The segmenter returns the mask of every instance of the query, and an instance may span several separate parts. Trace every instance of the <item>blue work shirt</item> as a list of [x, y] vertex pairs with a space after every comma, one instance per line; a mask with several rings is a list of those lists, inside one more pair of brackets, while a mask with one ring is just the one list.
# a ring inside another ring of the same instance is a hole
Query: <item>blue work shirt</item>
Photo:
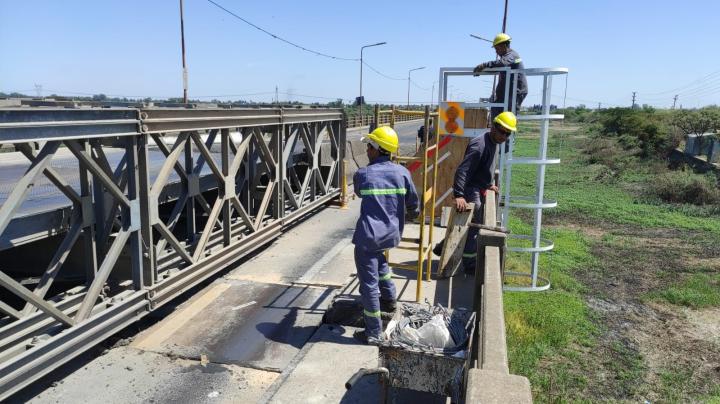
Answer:
[[352, 242], [357, 246], [367, 251], [375, 251], [393, 248], [399, 244], [404, 225], [406, 210], [416, 210], [418, 206], [418, 196], [409, 172], [405, 167], [391, 162], [388, 156], [380, 156], [367, 166], [359, 169], [353, 177], [354, 192], [362, 199], [360, 216], [357, 222]]
[[483, 190], [490, 188], [493, 184], [493, 166], [497, 144], [493, 142], [488, 131], [485, 135], [472, 138], [466, 149], [464, 157], [457, 169], [454, 178], [453, 191], [454, 197], [467, 197], [471, 192]]

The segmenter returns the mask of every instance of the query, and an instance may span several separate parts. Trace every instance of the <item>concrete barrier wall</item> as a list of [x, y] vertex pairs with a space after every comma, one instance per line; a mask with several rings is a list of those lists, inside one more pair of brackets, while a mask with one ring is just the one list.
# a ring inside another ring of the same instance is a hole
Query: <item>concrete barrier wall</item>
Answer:
[[[501, 247], [486, 246], [477, 248], [480, 255], [484, 248], [484, 281], [475, 292], [475, 296], [481, 299], [477, 329], [479, 333], [477, 348], [477, 367], [469, 370], [468, 381], [466, 388], [466, 403], [532, 403], [530, 384], [526, 377], [509, 374], [503, 303], [503, 286], [501, 260]], [[488, 192], [484, 209], [485, 225], [490, 226], [496, 226], [496, 195], [492, 192]]]

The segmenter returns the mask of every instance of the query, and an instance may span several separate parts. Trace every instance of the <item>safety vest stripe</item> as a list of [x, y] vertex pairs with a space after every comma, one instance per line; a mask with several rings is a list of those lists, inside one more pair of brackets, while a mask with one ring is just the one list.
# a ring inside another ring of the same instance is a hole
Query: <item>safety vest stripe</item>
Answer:
[[377, 311], [372, 312], [367, 310], [363, 310], [364, 314], [367, 316], [371, 317], [375, 317], [379, 318], [381, 317], [381, 313], [379, 310]]
[[380, 281], [384, 281], [391, 280], [392, 276], [392, 272], [390, 270], [388, 273], [380, 277], [379, 278]]
[[397, 194], [401, 195], [405, 195], [408, 189], [405, 188], [378, 188], [374, 189], [360, 189], [361, 196], [368, 195], [395, 195]]
[[515, 63], [521, 63], [522, 61], [522, 59], [520, 58], [516, 58], [514, 62]]
[[463, 258], [475, 258], [477, 254], [475, 253], [463, 253]]

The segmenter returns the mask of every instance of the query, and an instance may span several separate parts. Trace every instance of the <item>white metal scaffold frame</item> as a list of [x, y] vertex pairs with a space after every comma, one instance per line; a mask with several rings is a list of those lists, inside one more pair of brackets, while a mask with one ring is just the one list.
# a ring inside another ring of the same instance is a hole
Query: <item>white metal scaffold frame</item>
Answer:
[[[544, 198], [546, 165], [559, 164], [561, 159], [548, 158], [548, 142], [550, 121], [564, 119], [564, 114], [550, 114], [552, 90], [552, 77], [556, 75], [567, 75], [568, 68], [558, 68], [538, 68], [524, 69], [496, 68], [483, 70], [479, 75], [508, 75], [510, 79], [505, 80], [505, 102], [491, 102], [465, 103], [466, 107], [480, 107], [484, 108], [501, 107], [505, 111], [516, 112], [517, 75], [522, 74], [542, 77], [542, 98], [541, 113], [536, 115], [518, 115], [518, 121], [540, 121], [540, 127], [538, 155], [533, 157], [512, 157], [516, 135], [508, 140], [508, 147], [500, 147], [497, 165], [499, 172], [498, 184], [502, 184], [501, 209], [498, 210], [500, 224], [507, 228], [511, 208], [530, 209], [534, 210], [533, 230], [531, 235], [511, 234], [510, 239], [531, 241], [532, 247], [509, 246], [508, 251], [531, 254], [530, 273], [509, 271], [505, 272], [506, 276], [526, 277], [530, 279], [529, 285], [505, 285], [504, 289], [510, 291], [542, 291], [550, 288], [549, 278], [539, 276], [539, 266], [540, 254], [552, 250], [554, 246], [553, 241], [541, 238], [542, 210], [557, 207], [557, 201]], [[512, 165], [528, 164], [537, 166], [535, 196], [511, 196]], [[447, 101], [447, 89], [449, 76], [463, 76], [474, 75], [472, 67], [440, 68], [438, 102]], [[477, 130], [468, 132], [471, 137], [483, 135], [487, 130]]]

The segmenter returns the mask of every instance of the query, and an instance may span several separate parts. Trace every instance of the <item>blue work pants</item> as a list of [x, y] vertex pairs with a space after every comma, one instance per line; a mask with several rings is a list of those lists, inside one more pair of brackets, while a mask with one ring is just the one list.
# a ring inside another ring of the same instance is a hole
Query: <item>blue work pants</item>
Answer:
[[367, 251], [355, 245], [354, 256], [359, 283], [362, 305], [363, 303], [366, 335], [369, 337], [379, 338], [382, 332], [381, 314], [380, 305], [380, 297], [384, 300], [396, 300], [396, 291], [395, 286], [391, 278], [392, 274], [389, 267], [383, 250], [375, 251]]

